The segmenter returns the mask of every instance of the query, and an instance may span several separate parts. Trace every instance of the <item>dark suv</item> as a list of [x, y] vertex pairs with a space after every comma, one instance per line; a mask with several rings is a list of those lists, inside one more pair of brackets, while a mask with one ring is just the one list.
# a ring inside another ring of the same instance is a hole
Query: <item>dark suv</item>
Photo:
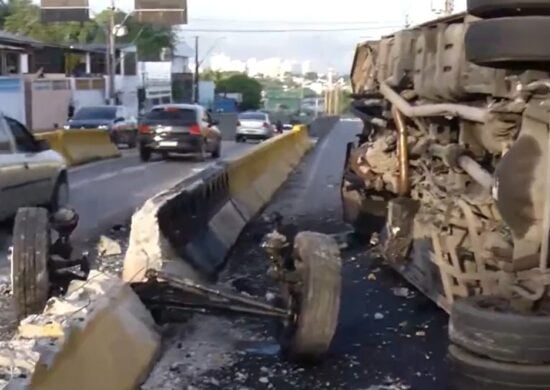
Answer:
[[139, 138], [140, 156], [143, 161], [148, 161], [153, 152], [158, 152], [165, 158], [169, 153], [188, 154], [196, 154], [203, 160], [209, 152], [215, 159], [221, 155], [222, 136], [220, 130], [216, 127], [217, 123], [202, 106], [187, 104], [169, 104], [156, 106], [143, 118], [139, 125]]

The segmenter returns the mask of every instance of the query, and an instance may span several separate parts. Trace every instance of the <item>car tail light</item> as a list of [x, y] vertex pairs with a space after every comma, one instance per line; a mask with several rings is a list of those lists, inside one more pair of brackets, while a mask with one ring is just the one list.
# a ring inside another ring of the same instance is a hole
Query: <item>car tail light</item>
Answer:
[[138, 127], [139, 133], [143, 134], [147, 134], [151, 133], [151, 127], [148, 125], [144, 124], [140, 124]]
[[199, 135], [201, 134], [201, 129], [199, 125], [200, 124], [194, 124], [190, 126], [190, 134]]

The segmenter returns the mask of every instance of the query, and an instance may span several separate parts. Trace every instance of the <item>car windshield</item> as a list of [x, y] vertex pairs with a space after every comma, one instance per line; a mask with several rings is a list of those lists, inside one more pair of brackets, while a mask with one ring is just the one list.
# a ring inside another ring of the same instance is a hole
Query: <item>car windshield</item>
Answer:
[[241, 120], [246, 120], [261, 121], [265, 121], [267, 120], [267, 116], [265, 114], [259, 113], [244, 113], [239, 116], [240, 121]]
[[196, 114], [195, 110], [191, 109], [180, 108], [174, 107], [167, 107], [163, 108], [155, 108], [145, 116], [145, 121], [149, 123], [160, 124], [172, 126], [188, 126], [197, 123]]
[[73, 118], [77, 120], [100, 119], [115, 119], [116, 115], [117, 107], [111, 107], [105, 106], [107, 107], [85, 107], [80, 109]]

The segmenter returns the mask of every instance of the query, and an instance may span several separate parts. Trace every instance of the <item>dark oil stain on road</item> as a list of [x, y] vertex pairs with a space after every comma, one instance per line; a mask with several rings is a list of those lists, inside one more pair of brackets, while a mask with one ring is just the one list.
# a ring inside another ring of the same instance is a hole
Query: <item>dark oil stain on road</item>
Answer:
[[[191, 388], [206, 389], [279, 389], [442, 390], [446, 388], [447, 315], [369, 251], [365, 242], [343, 252], [343, 292], [339, 326], [329, 355], [318, 365], [303, 366], [285, 361], [280, 355], [275, 338], [275, 325], [252, 319], [236, 319], [239, 325], [261, 336], [261, 341], [240, 340], [236, 345], [237, 363], [223, 369], [205, 374], [202, 379], [216, 378], [208, 383], [198, 378]], [[350, 229], [341, 220], [341, 208], [339, 200], [339, 186], [346, 142], [353, 139], [357, 127], [350, 123], [340, 123], [306, 160], [299, 170], [278, 193], [264, 214], [276, 211], [283, 215], [287, 223], [297, 224], [298, 229], [334, 233]], [[233, 251], [221, 282], [234, 288], [236, 279], [240, 279], [239, 285], [246, 285], [247, 290], [258, 292], [277, 289], [265, 274], [268, 266], [266, 257], [258, 246], [262, 237], [270, 228], [258, 217], [245, 231]]]

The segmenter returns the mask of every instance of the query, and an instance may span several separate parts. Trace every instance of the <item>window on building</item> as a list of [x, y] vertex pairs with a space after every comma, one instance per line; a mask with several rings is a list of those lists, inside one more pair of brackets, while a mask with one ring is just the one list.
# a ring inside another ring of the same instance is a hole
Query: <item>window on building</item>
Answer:
[[125, 52], [124, 63], [124, 74], [129, 76], [133, 76], [137, 75], [137, 57], [136, 53], [131, 52], [127, 52], [126, 54]]
[[18, 74], [20, 69], [20, 54], [16, 52], [7, 52], [5, 53], [6, 63], [6, 73], [9, 74]]

